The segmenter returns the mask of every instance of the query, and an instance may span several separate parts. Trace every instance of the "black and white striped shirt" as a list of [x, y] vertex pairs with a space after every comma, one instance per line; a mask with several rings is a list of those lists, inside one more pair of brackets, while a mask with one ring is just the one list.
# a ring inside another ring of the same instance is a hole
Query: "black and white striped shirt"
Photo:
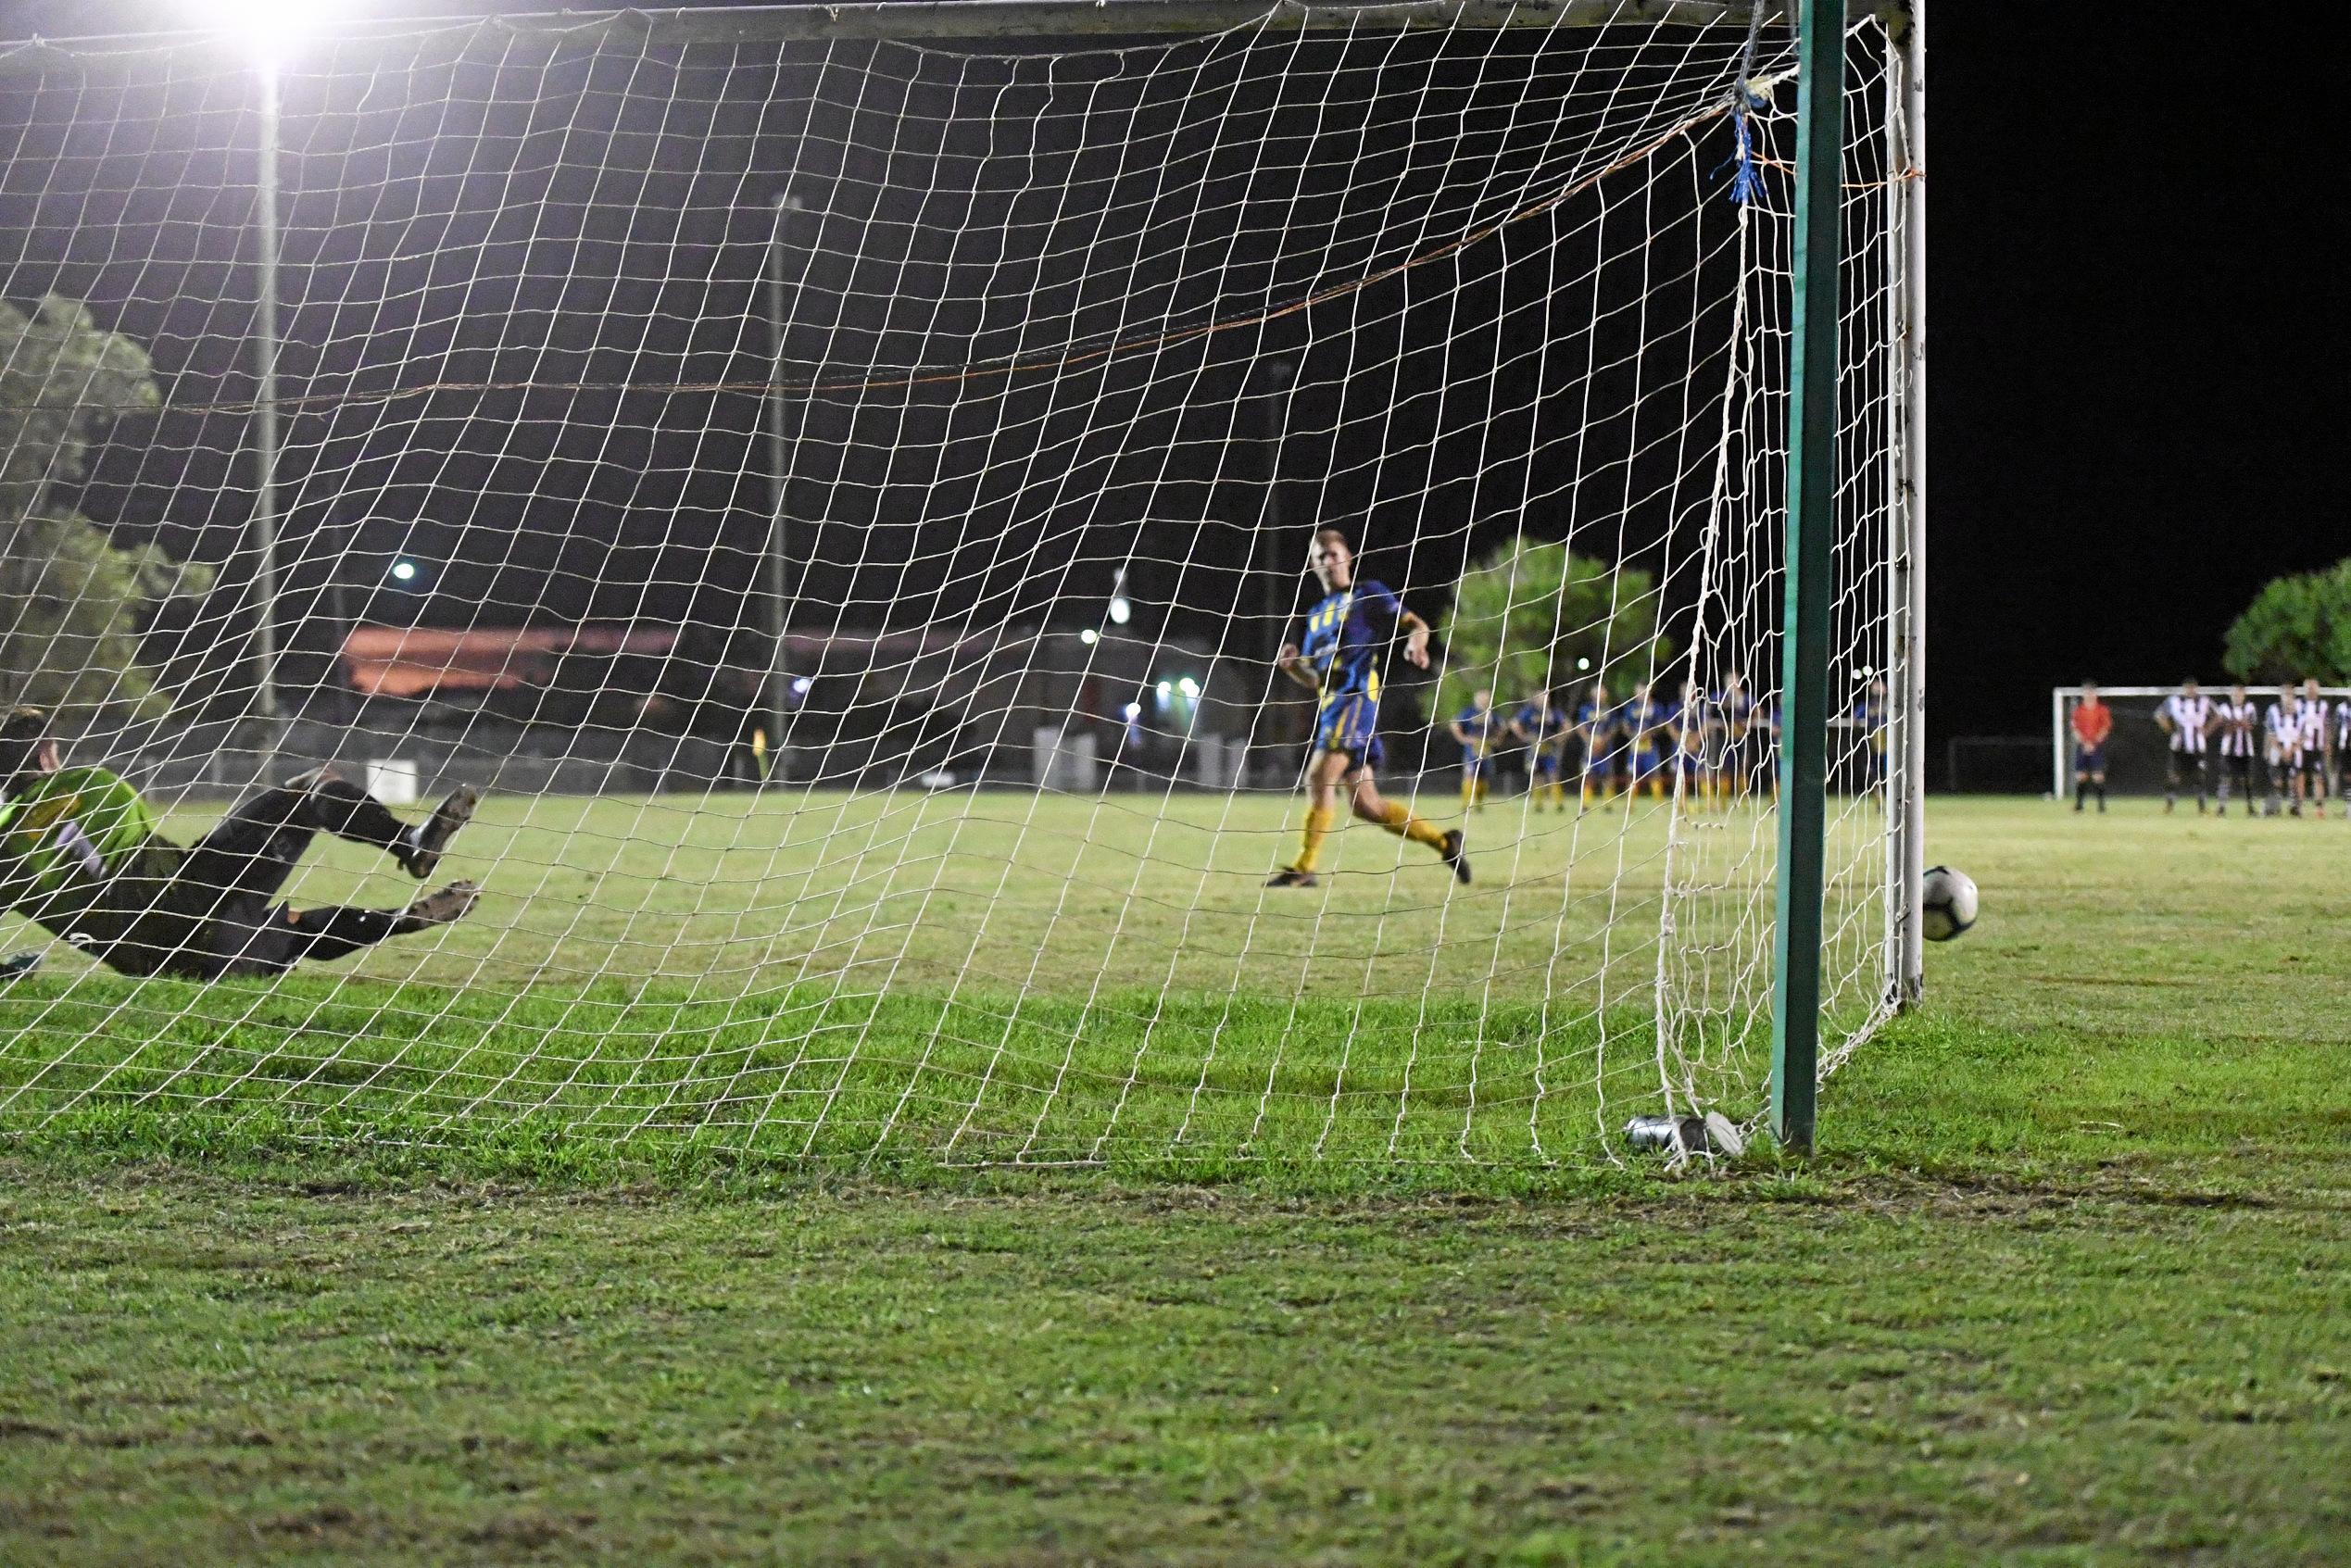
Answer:
[[2329, 710], [2330, 705], [2323, 699], [2314, 700], [2305, 699], [2298, 712], [2299, 726], [2298, 747], [2305, 758], [2323, 757], [2326, 748]]
[[2289, 762], [2298, 761], [2301, 746], [2303, 716], [2301, 708], [2289, 697], [2269, 705], [2265, 718], [2265, 726], [2269, 735], [2273, 751], [2280, 759]]
[[2219, 755], [2230, 758], [2252, 758], [2259, 753], [2257, 736], [2261, 721], [2257, 707], [2249, 697], [2240, 703], [2223, 699], [2215, 706], [2220, 726], [2218, 734]]
[[2200, 693], [2192, 697], [2182, 693], [2176, 693], [2166, 699], [2160, 710], [2171, 722], [2170, 746], [2172, 750], [2202, 755], [2207, 750], [2207, 729], [2211, 721], [2214, 705], [2211, 698]]

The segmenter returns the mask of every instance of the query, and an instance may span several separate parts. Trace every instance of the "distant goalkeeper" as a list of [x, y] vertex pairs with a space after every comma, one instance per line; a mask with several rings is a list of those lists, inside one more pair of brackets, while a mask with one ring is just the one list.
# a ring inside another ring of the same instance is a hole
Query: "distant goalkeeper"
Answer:
[[459, 787], [421, 825], [406, 824], [369, 794], [321, 768], [245, 798], [194, 846], [183, 847], [162, 837], [154, 809], [130, 783], [102, 767], [62, 768], [45, 713], [19, 708], [0, 721], [0, 907], [26, 917], [124, 974], [198, 979], [284, 973], [303, 960], [337, 960], [388, 938], [453, 922], [472, 909], [479, 889], [470, 882], [455, 882], [396, 911], [356, 908], [293, 909], [276, 897], [320, 832], [383, 850], [419, 881], [432, 875], [450, 841], [474, 812], [478, 793]]
[[1355, 583], [1351, 546], [1339, 530], [1324, 528], [1316, 533], [1310, 562], [1326, 596], [1308, 614], [1302, 645], [1285, 645], [1277, 659], [1282, 671], [1317, 695], [1316, 729], [1305, 775], [1307, 805], [1300, 855], [1268, 880], [1269, 887], [1314, 886], [1323, 842], [1339, 819], [1339, 789], [1346, 785], [1354, 816], [1435, 849], [1462, 884], [1472, 880], [1461, 830], [1442, 831], [1402, 803], [1382, 800], [1373, 778], [1383, 750], [1377, 735], [1378, 663], [1397, 631], [1405, 635], [1404, 657], [1414, 668], [1427, 669], [1430, 626], [1377, 582]]

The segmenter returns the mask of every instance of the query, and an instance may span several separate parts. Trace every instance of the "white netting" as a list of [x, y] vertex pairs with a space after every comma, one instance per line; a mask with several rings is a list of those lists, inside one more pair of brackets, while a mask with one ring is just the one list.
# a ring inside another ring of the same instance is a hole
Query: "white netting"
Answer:
[[[1293, 7], [1213, 35], [1111, 48], [732, 37], [640, 17], [317, 38], [283, 64], [275, 203], [279, 413], [273, 495], [258, 483], [256, 69], [214, 44], [22, 51], [0, 63], [0, 684], [54, 711], [69, 766], [103, 765], [165, 808], [164, 838], [187, 845], [253, 792], [323, 760], [400, 806], [408, 822], [459, 783], [486, 791], [435, 879], [485, 890], [466, 918], [286, 973], [207, 975], [289, 950], [270, 904], [191, 917], [165, 862], [141, 861], [155, 922], [123, 935], [47, 834], [82, 811], [119, 904], [122, 824], [89, 822], [87, 805], [27, 802], [0, 840], [18, 910], [72, 938], [0, 992], [0, 1129], [200, 1115], [326, 1135], [692, 1140], [794, 1157], [1034, 1160], [1583, 1160], [1603, 1155], [1630, 1112], [1759, 1106], [1767, 1061], [1794, 48], [1783, 24], [1411, 30], [1375, 7], [1301, 29]], [[1898, 254], [1885, 39], [1874, 22], [1852, 37], [1826, 988], [1839, 1060], [1879, 1021], [1886, 994]], [[1319, 886], [1264, 886], [1298, 852], [1313, 700], [1272, 668], [1318, 592], [1301, 571], [1316, 526], [1441, 629], [1426, 674], [1384, 645], [1383, 788], [1441, 827], [1465, 826], [1476, 880], [1458, 887], [1429, 847], [1356, 822], [1322, 851]], [[1691, 726], [1653, 791], [1515, 784], [1510, 745], [1473, 810], [1446, 733], [1458, 690], [1498, 679], [1506, 715], [1547, 666], [1570, 711], [1603, 682], [1717, 694], [1735, 671], [1754, 708]], [[341, 906], [397, 909], [417, 890], [381, 850], [321, 834], [284, 889], [304, 932]], [[1752, 63], [1775, 100], [1752, 113], [1762, 194], [1729, 200], [1736, 82]], [[1598, 595], [1559, 591], [1540, 543], [1598, 564]]]

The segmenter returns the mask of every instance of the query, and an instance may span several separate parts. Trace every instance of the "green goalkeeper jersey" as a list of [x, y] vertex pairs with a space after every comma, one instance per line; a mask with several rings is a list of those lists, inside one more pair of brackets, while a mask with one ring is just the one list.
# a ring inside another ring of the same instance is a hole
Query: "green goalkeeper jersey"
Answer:
[[154, 809], [131, 784], [106, 769], [72, 768], [33, 778], [0, 800], [0, 904], [51, 925], [87, 910], [110, 880], [165, 845]]

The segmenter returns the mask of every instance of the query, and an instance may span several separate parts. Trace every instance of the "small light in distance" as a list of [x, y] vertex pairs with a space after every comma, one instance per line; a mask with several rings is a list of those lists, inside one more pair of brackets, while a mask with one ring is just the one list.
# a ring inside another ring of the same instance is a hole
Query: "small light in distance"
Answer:
[[1139, 718], [1142, 711], [1142, 706], [1139, 702], [1130, 701], [1125, 705], [1124, 713], [1130, 721]]
[[1175, 689], [1172, 681], [1163, 680], [1157, 683], [1156, 689], [1157, 695], [1163, 702], [1171, 697]]
[[1100, 639], [1099, 632], [1091, 628], [1087, 628], [1080, 633], [1081, 643], [1090, 646], [1097, 644]]
[[415, 561], [406, 558], [398, 558], [390, 567], [390, 575], [395, 581], [405, 583], [414, 581], [419, 574], [419, 566]]
[[1579, 671], [1588, 671], [1590, 667], [1590, 660], [1587, 658], [1579, 658], [1577, 662], [1577, 667]]
[[1201, 692], [1201, 686], [1195, 679], [1188, 676], [1177, 682], [1178, 688], [1187, 698], [1197, 699]]
[[1112, 598], [1109, 604], [1109, 618], [1114, 624], [1125, 625], [1131, 620], [1132, 608], [1130, 601], [1122, 595]]
[[794, 678], [791, 684], [791, 691], [798, 696], [805, 696], [811, 689], [812, 678], [806, 676]]

